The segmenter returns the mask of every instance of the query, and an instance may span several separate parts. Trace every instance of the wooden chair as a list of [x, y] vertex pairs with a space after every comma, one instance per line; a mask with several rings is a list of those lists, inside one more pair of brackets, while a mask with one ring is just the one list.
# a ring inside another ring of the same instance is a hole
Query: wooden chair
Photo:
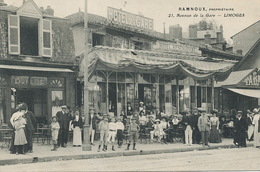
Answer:
[[1, 130], [2, 138], [2, 149], [5, 145], [8, 149], [10, 147], [12, 139], [13, 131], [12, 129], [11, 129], [6, 125], [7, 126], [3, 126], [0, 128], [4, 130]]
[[40, 128], [44, 127], [43, 126], [42, 124], [37, 124], [36, 132], [34, 134], [34, 138], [35, 136], [37, 140], [37, 144], [39, 142], [39, 138], [42, 138], [43, 136], [43, 132]]

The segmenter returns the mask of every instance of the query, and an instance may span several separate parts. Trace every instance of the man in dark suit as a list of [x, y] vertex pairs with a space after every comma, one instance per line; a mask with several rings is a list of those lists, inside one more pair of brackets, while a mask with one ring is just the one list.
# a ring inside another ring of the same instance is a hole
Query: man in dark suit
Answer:
[[28, 111], [28, 107], [27, 106], [27, 110], [25, 114], [24, 113], [26, 120], [25, 130], [26, 132], [26, 138], [28, 143], [26, 147], [26, 151], [29, 151], [27, 152], [32, 153], [33, 149], [33, 140], [34, 130], [36, 127], [36, 119], [34, 115], [31, 111]]
[[192, 136], [194, 125], [194, 124], [189, 111], [187, 109], [184, 113], [186, 114], [184, 115], [181, 123], [182, 123], [184, 131], [185, 137], [185, 145], [187, 146], [191, 146], [192, 144]]
[[58, 111], [56, 114], [56, 116], [57, 116], [60, 127], [58, 138], [58, 148], [59, 146], [63, 147], [66, 147], [67, 145], [69, 129], [69, 123], [71, 119], [69, 112], [68, 114], [67, 106], [63, 105], [65, 106], [60, 107], [62, 108], [62, 111]]
[[198, 126], [198, 119], [200, 115], [198, 109], [199, 108], [195, 108], [194, 107], [193, 112], [191, 116], [191, 118], [193, 122], [193, 129], [192, 136], [193, 144], [199, 144], [201, 140], [201, 136]]
[[234, 144], [239, 147], [246, 147], [246, 132], [248, 127], [246, 118], [242, 117], [242, 111], [238, 111], [237, 114], [236, 118], [234, 120]]

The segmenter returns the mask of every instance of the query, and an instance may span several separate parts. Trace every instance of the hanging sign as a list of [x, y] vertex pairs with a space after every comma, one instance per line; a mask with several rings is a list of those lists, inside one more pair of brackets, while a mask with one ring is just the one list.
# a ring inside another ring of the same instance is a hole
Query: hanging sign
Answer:
[[107, 10], [107, 15], [108, 20], [120, 25], [124, 25], [133, 27], [141, 29], [152, 30], [153, 30], [153, 19], [152, 19], [138, 15], [137, 15], [130, 13], [117, 9], [110, 7], [108, 7]]

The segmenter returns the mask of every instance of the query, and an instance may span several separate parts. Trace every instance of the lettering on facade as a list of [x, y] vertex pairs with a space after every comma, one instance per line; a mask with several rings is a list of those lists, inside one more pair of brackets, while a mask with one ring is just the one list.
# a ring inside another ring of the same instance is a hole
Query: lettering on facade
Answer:
[[142, 29], [151, 30], [153, 30], [153, 19], [152, 19], [138, 15], [137, 15], [130, 13], [117, 9], [110, 7], [108, 7], [107, 10], [108, 20], [110, 20], [117, 24], [126, 25]]
[[244, 80], [246, 86], [260, 86], [260, 73], [256, 71], [253, 72], [253, 73], [247, 76]]
[[201, 50], [200, 52], [199, 47], [197, 47], [189, 45], [179, 44], [171, 42], [160, 41], [156, 41], [156, 44], [153, 44], [152, 48], [153, 50], [164, 51], [175, 51], [184, 53], [195, 54], [201, 55]]
[[29, 77], [27, 76], [11, 76], [11, 84], [18, 85], [28, 85], [29, 81]]
[[35, 86], [46, 86], [47, 84], [47, 77], [31, 77], [30, 80], [30, 85]]

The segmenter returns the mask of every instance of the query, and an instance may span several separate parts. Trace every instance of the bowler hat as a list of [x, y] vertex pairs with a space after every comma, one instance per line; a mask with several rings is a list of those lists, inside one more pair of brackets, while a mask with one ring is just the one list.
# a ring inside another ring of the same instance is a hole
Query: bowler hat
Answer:
[[259, 110], [256, 108], [254, 108], [253, 111], [253, 113], [258, 113]]
[[237, 111], [237, 114], [242, 114], [242, 111]]
[[206, 112], [206, 110], [201, 108], [198, 108], [198, 111], [201, 112]]

